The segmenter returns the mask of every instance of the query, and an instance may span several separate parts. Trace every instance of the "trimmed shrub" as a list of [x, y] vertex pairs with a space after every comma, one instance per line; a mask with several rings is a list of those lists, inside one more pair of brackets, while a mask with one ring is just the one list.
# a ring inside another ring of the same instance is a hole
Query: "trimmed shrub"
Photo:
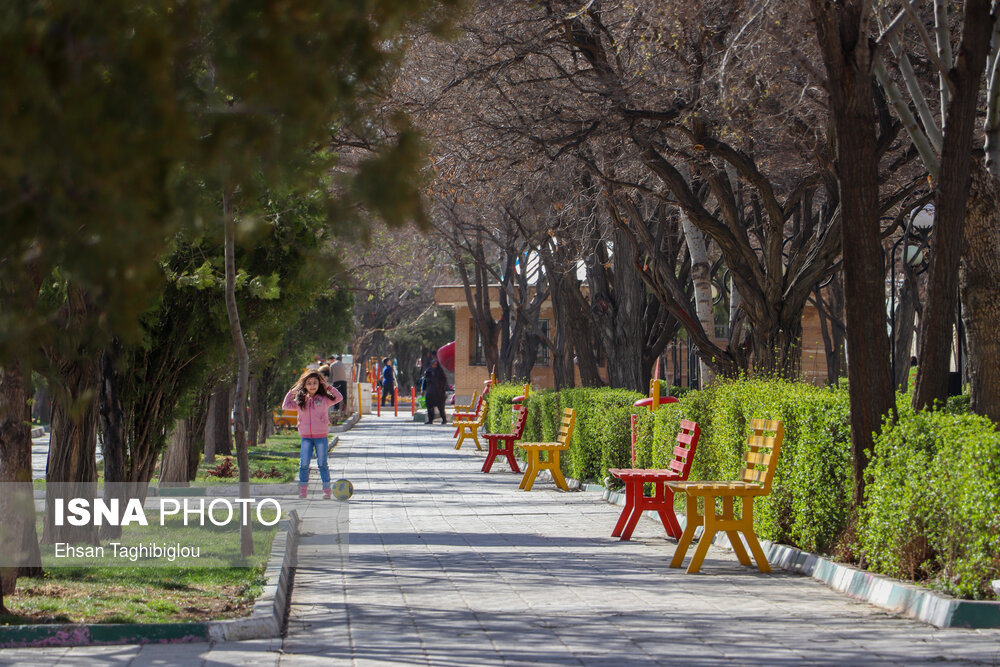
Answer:
[[860, 547], [868, 569], [894, 576], [930, 581], [937, 587], [957, 595], [978, 599], [993, 597], [990, 581], [1000, 577], [1000, 435], [990, 420], [971, 414], [950, 414], [946, 411], [925, 411], [915, 414], [906, 410], [895, 425], [887, 425], [876, 441], [874, 456], [866, 475], [866, 502], [861, 511], [858, 532]]

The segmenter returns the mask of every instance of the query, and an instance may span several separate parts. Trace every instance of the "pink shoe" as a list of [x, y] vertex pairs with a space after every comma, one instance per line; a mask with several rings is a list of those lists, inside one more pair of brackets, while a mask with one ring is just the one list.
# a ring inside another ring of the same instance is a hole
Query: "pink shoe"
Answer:
[[324, 499], [329, 500], [331, 499], [331, 489], [324, 489], [323, 494]]
[[303, 499], [307, 498], [308, 486], [306, 485], [300, 485], [299, 490], [299, 497]]

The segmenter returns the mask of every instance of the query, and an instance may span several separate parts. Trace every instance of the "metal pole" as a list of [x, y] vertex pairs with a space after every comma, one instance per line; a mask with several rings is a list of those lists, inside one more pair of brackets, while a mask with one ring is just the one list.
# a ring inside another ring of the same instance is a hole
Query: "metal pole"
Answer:
[[394, 385], [393, 392], [394, 416], [398, 417], [398, 385]]
[[416, 402], [415, 387], [411, 387], [411, 415], [415, 415], [416, 411]]
[[382, 402], [381, 397], [381, 387], [376, 387], [377, 409], [377, 416], [380, 417], [381, 415], [381, 406]]

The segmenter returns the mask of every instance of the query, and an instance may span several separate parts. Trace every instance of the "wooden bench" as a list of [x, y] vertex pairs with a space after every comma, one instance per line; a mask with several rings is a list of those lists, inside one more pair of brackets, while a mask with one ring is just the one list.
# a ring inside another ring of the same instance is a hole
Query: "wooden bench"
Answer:
[[[666, 483], [687, 480], [692, 465], [700, 434], [700, 428], [696, 422], [681, 420], [681, 427], [676, 439], [677, 443], [673, 451], [674, 457], [667, 469], [609, 469], [609, 473], [621, 479], [625, 484], [626, 503], [611, 536], [619, 536], [622, 541], [629, 540], [644, 510], [652, 510], [657, 512], [668, 535], [675, 538], [681, 538], [682, 532], [674, 511], [674, 492]], [[652, 495], [648, 496], [644, 493], [645, 483], [652, 483]]]
[[514, 457], [514, 442], [522, 438], [525, 427], [527, 416], [527, 407], [522, 405], [513, 405], [515, 415], [514, 422], [510, 433], [483, 433], [482, 436], [488, 441], [488, 453], [482, 468], [482, 473], [489, 473], [497, 456], [502, 455], [506, 457], [512, 471], [516, 473], [522, 473]]
[[464, 410], [465, 406], [461, 412], [457, 411], [453, 413], [453, 423], [456, 427], [453, 436], [457, 438], [460, 434], [460, 430], [457, 425], [460, 421], [465, 422], [473, 421], [477, 420], [480, 413], [485, 411], [488, 406], [485, 400], [485, 395], [480, 395], [477, 401], [473, 401], [474, 405], [474, 410]]
[[456, 450], [460, 449], [464, 440], [471, 438], [475, 443], [478, 450], [482, 450], [478, 437], [478, 430], [483, 426], [487, 411], [487, 405], [484, 401], [480, 400], [478, 411], [474, 419], [457, 419], [452, 423], [456, 428], [456, 434], [458, 437], [455, 447]]
[[291, 410], [278, 409], [272, 412], [272, 419], [275, 429], [279, 430], [287, 428], [297, 428], [297, 411]]
[[463, 404], [455, 403], [453, 413], [453, 419], [469, 419], [474, 418], [478, 410], [479, 403], [476, 398], [480, 401], [483, 399], [479, 396], [478, 391], [474, 391], [468, 404]]
[[[564, 409], [560, 428], [556, 442], [520, 442], [516, 446], [525, 450], [527, 457], [527, 467], [519, 487], [525, 491], [530, 491], [539, 472], [544, 469], [550, 470], [555, 484], [563, 490], [568, 490], [568, 486], [560, 468], [560, 454], [569, 448], [576, 417], [575, 409], [570, 408]], [[541, 459], [541, 452], [547, 453], [546, 460]]]
[[[667, 482], [671, 489], [687, 493], [687, 524], [669, 567], [681, 567], [697, 526], [704, 525], [704, 531], [687, 570], [688, 574], [698, 572], [714, 536], [720, 530], [725, 531], [741, 564], [752, 565], [738, 534], [742, 532], [761, 572], [770, 572], [770, 567], [757, 539], [753, 525], [753, 502], [755, 497], [768, 495], [777, 465], [784, 433], [782, 422], [775, 420], [751, 420], [751, 427], [753, 431], [748, 438], [748, 449], [739, 481]], [[737, 496], [742, 499], [741, 519], [734, 516], [734, 500]], [[698, 497], [704, 498], [704, 514], [698, 514]], [[722, 514], [717, 513], [716, 498], [722, 498]]]

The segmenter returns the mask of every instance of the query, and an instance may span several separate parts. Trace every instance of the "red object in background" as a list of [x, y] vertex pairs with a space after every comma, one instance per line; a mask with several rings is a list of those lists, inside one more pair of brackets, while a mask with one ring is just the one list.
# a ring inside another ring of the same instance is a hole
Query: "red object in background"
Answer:
[[454, 373], [455, 371], [455, 342], [453, 341], [441, 347], [437, 352], [437, 358], [441, 366], [449, 372]]

